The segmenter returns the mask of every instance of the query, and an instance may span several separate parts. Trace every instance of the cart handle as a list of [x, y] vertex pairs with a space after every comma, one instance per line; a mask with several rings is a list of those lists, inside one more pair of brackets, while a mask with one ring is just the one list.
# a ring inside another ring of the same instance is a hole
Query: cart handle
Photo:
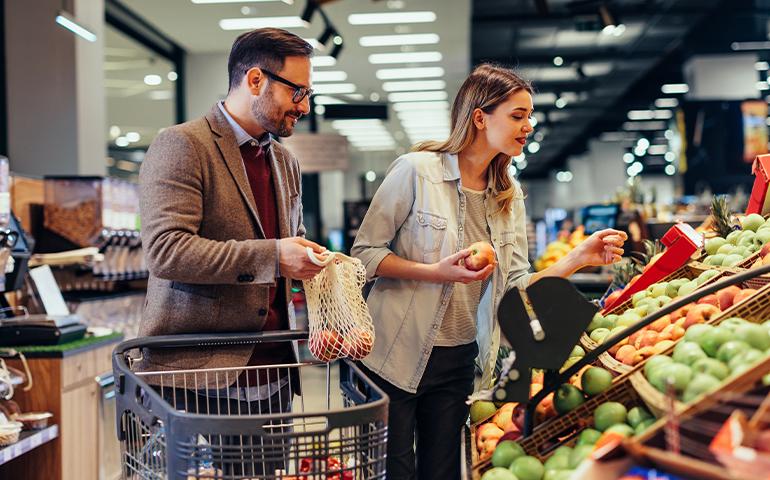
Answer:
[[288, 330], [284, 331], [225, 333], [187, 334], [139, 337], [122, 342], [115, 348], [114, 355], [121, 355], [130, 350], [142, 348], [163, 348], [217, 346], [287, 341], [307, 340], [308, 336], [308, 330]]
[[536, 406], [549, 394], [555, 391], [562, 384], [567, 382], [569, 378], [585, 366], [593, 363], [603, 353], [610, 349], [614, 344], [640, 330], [660, 318], [707, 295], [727, 287], [770, 272], [770, 264], [728, 277], [671, 302], [659, 310], [645, 317], [638, 322], [604, 341], [595, 349], [589, 352], [580, 360], [563, 372], [556, 375], [544, 376], [544, 386], [527, 404], [525, 412], [524, 437], [530, 436], [534, 428], [534, 415]]

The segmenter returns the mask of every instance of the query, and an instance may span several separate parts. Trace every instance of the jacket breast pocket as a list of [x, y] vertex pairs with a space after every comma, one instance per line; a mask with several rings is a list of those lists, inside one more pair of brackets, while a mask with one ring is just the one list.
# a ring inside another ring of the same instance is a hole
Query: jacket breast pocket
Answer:
[[512, 230], [507, 232], [502, 232], [500, 236], [500, 249], [498, 261], [505, 267], [505, 271], [508, 271], [512, 264], [512, 260], [517, 248], [516, 233]]
[[423, 256], [423, 262], [432, 263], [439, 260], [441, 248], [445, 240], [448, 222], [445, 216], [425, 211], [418, 211], [415, 217], [415, 243], [422, 252]]

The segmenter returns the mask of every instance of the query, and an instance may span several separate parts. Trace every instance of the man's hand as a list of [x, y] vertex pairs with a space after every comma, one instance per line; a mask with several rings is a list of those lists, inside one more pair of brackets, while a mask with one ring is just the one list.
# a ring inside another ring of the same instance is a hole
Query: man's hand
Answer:
[[460, 282], [466, 284], [476, 281], [484, 280], [492, 274], [497, 264], [493, 263], [478, 271], [470, 270], [464, 266], [463, 260], [471, 254], [471, 249], [464, 249], [439, 261], [431, 265], [432, 269], [435, 274], [434, 280], [440, 282]]
[[324, 268], [316, 265], [309, 259], [306, 248], [311, 247], [316, 254], [322, 254], [326, 252], [325, 248], [313, 242], [300, 237], [291, 237], [278, 240], [280, 243], [280, 253], [279, 257], [280, 273], [282, 277], [298, 280], [307, 280], [312, 278]]

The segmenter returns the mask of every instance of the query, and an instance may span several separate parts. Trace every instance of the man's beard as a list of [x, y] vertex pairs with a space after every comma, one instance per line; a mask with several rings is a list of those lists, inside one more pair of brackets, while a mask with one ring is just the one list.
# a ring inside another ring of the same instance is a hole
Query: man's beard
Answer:
[[[255, 119], [260, 126], [273, 135], [281, 137], [287, 137], [292, 135], [294, 127], [293, 123], [288, 115], [289, 112], [282, 112], [280, 108], [274, 101], [272, 95], [268, 92], [264, 95], [259, 96], [253, 99], [251, 110]], [[301, 118], [300, 112], [290, 112], [295, 114]]]

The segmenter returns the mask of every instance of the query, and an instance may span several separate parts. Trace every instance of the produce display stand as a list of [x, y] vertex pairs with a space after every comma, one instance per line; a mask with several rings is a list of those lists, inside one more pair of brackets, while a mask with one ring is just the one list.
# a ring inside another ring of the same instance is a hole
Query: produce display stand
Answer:
[[753, 213], [765, 215], [770, 211], [770, 196], [768, 196], [768, 190], [770, 187], [770, 154], [758, 155], [755, 159], [752, 166], [752, 172], [755, 176], [755, 179], [746, 212], [746, 215]]

